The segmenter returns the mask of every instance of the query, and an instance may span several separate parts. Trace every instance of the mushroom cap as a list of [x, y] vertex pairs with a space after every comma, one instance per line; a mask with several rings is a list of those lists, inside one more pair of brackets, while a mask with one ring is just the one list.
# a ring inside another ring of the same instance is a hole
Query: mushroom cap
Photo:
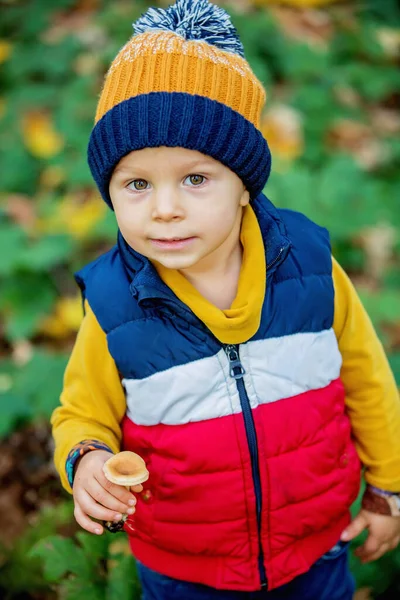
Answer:
[[149, 474], [144, 461], [138, 454], [128, 451], [123, 451], [113, 456], [104, 463], [103, 468], [103, 472], [108, 480], [118, 485], [129, 486], [134, 486], [142, 483], [148, 480]]

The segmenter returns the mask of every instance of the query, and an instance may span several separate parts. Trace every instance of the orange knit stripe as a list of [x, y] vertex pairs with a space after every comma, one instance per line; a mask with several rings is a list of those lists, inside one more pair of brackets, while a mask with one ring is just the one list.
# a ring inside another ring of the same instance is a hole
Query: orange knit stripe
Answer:
[[157, 91], [174, 92], [182, 92], [204, 96], [222, 103], [236, 111], [259, 128], [262, 108], [265, 102], [265, 92], [263, 86], [255, 76], [247, 62], [238, 55], [223, 51], [204, 42], [187, 41], [172, 32], [149, 32], [132, 38], [121, 50], [113, 62], [106, 76], [95, 118], [95, 123], [110, 109], [121, 102], [135, 96]]

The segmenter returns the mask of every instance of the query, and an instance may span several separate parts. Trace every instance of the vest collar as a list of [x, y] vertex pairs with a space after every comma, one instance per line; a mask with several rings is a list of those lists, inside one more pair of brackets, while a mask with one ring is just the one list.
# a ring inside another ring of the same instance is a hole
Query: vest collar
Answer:
[[[130, 291], [141, 305], [160, 301], [174, 304], [174, 308], [182, 310], [186, 313], [193, 313], [181, 302], [167, 285], [160, 278], [155, 268], [149, 260], [132, 249], [127, 243], [119, 231], [118, 236], [118, 249], [124, 265], [130, 280]], [[252, 203], [253, 208], [259, 222], [263, 238], [266, 255], [267, 275], [267, 280], [286, 257], [291, 245], [290, 241], [287, 236], [286, 228], [275, 206], [261, 193]]]

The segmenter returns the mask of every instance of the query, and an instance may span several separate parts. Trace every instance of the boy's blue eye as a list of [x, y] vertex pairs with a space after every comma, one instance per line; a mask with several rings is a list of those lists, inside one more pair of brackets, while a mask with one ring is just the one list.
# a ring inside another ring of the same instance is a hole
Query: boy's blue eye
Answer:
[[129, 187], [133, 185], [135, 190], [138, 191], [142, 191], [146, 189], [147, 189], [148, 183], [146, 180], [140, 179], [138, 179], [133, 181], [126, 187], [131, 188]]
[[195, 174], [188, 176], [185, 181], [189, 179], [191, 184], [194, 186], [198, 186], [202, 184], [205, 180], [205, 177], [201, 175]]
[[[148, 188], [149, 184], [146, 180], [142, 179], [136, 179], [129, 183], [127, 187], [136, 191], [143, 191]], [[186, 177], [185, 182], [189, 181], [192, 186], [199, 186], [205, 181], [205, 177], [197, 174], [193, 174]]]

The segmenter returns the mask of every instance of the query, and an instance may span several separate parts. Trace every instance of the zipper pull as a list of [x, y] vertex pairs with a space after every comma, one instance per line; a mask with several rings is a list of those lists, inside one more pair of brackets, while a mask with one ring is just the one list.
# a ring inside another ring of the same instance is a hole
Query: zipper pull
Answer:
[[234, 345], [226, 345], [225, 350], [229, 362], [230, 372], [230, 376], [237, 380], [243, 378], [243, 376], [246, 372], [241, 362], [239, 357], [238, 348]]

